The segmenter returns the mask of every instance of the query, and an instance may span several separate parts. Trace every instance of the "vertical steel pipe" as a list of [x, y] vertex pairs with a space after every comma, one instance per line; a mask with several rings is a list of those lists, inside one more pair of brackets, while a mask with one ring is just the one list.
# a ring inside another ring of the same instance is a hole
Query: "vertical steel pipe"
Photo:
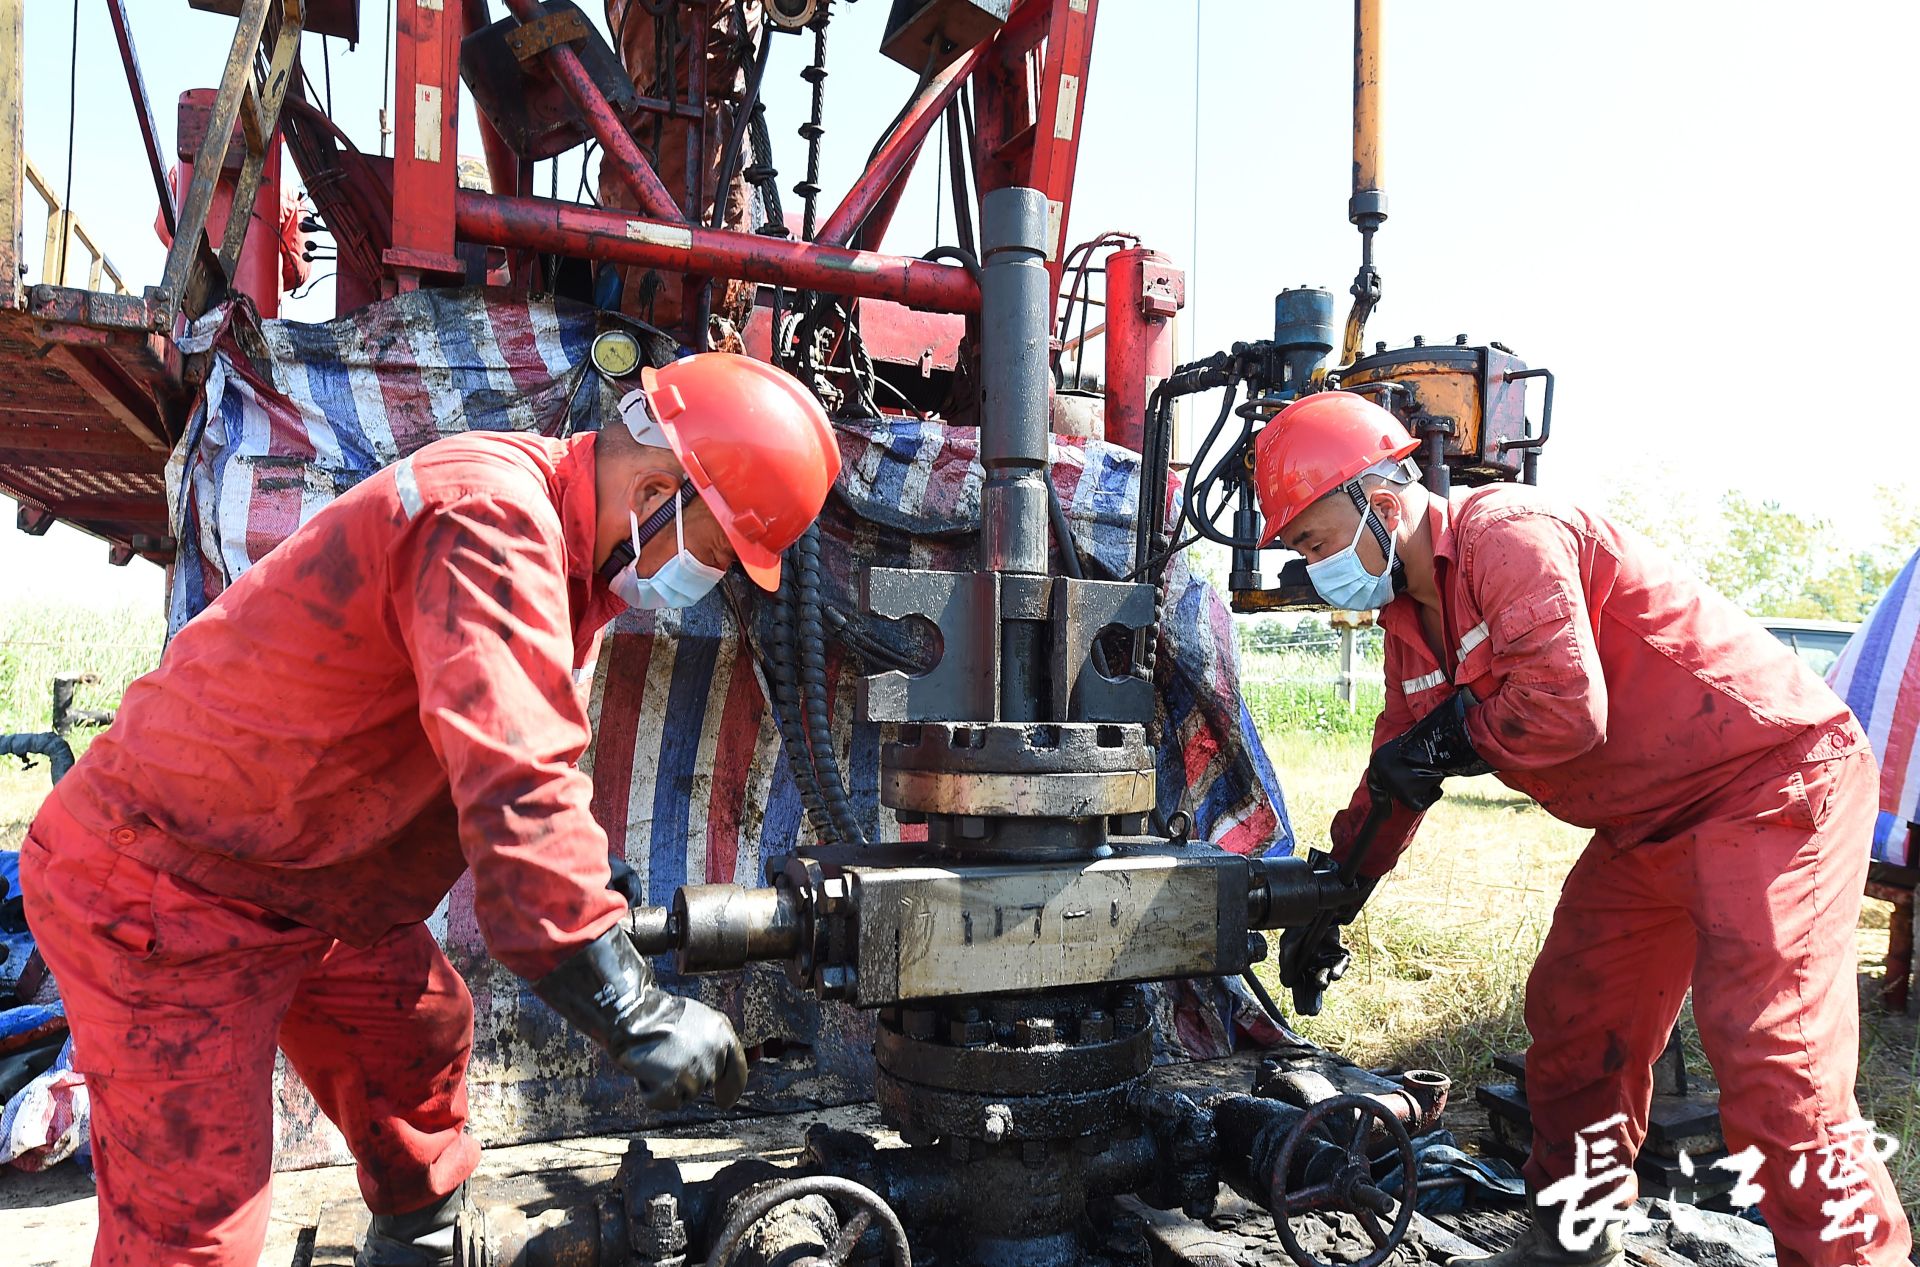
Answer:
[[[1046, 256], [1047, 201], [1039, 189], [1009, 187], [988, 192], [982, 203], [981, 358], [983, 387], [979, 454], [986, 476], [981, 499], [981, 567], [995, 573], [1045, 576], [1049, 570], [1048, 460], [1050, 393], [1049, 359], [1052, 287]], [[1008, 591], [1002, 586], [1000, 721], [1042, 721], [1047, 701], [1044, 612], [1005, 609]]]
[[1350, 215], [1354, 214], [1363, 194], [1380, 192], [1383, 188], [1381, 144], [1381, 98], [1382, 0], [1355, 0], [1355, 23], [1353, 65], [1353, 167], [1352, 189], [1355, 205], [1350, 206]]
[[1050, 288], [1045, 251], [1047, 210], [1044, 195], [1035, 189], [1008, 188], [991, 191], [982, 203], [983, 245], [981, 303], [983, 401], [979, 453], [987, 479], [982, 495], [982, 566], [988, 570], [1043, 575], [1048, 571], [1048, 523], [1044, 471], [1048, 458]]
[[1171, 319], [1149, 314], [1143, 305], [1145, 268], [1171, 266], [1168, 258], [1142, 247], [1112, 251], [1106, 261], [1105, 400], [1104, 438], [1138, 452], [1143, 446], [1147, 403], [1153, 387], [1171, 373], [1173, 352]]

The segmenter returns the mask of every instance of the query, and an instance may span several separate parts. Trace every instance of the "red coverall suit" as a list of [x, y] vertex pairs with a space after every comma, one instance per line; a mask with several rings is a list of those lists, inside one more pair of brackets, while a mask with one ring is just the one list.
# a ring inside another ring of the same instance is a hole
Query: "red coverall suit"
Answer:
[[596, 630], [622, 606], [593, 575], [595, 441], [477, 433], [437, 441], [346, 493], [239, 579], [172, 640], [158, 669], [130, 687], [116, 720], [46, 802], [22, 848], [26, 912], [68, 1007], [76, 1066], [89, 1078], [99, 1201], [95, 1264], [255, 1264], [265, 1235], [274, 1123], [271, 1074], [278, 1045], [353, 1149], [364, 1199], [376, 1214], [411, 1212], [451, 1192], [475, 1167], [479, 1147], [463, 1132], [473, 1004], [465, 987], [422, 922], [471, 865], [476, 916], [492, 954], [516, 974], [536, 980], [617, 922], [625, 906], [609, 884], [607, 842], [589, 814], [590, 780], [575, 767], [590, 731], [576, 688]]
[[[1844, 1127], [1860, 1118], [1853, 1094], [1857, 1063], [1856, 929], [1877, 794], [1877, 769], [1861, 729], [1843, 704], [1766, 631], [1635, 534], [1527, 488], [1494, 487], [1433, 500], [1429, 520], [1444, 615], [1443, 661], [1430, 645], [1413, 601], [1399, 598], [1384, 609], [1386, 704], [1375, 730], [1375, 747], [1404, 732], [1459, 688], [1472, 692], [1468, 737], [1501, 779], [1564, 820], [1596, 832], [1569, 876], [1527, 990], [1527, 1089], [1535, 1133], [1526, 1175], [1535, 1191], [1575, 1172], [1575, 1134], [1622, 1114], [1617, 1157], [1635, 1157], [1646, 1133], [1653, 1069], [1692, 982], [1701, 1041], [1721, 1084], [1720, 1112], [1729, 1152], [1758, 1147], [1763, 1210], [1783, 1264], [1904, 1264], [1912, 1239], [1888, 1173]], [[1361, 870], [1384, 875], [1410, 841], [1419, 817], [1397, 805]], [[1364, 784], [1332, 829], [1337, 856], [1350, 844], [1368, 803]], [[1835, 1222], [1823, 1202], [1862, 1200], [1837, 1226], [1874, 1225], [1871, 1233], [1822, 1238]], [[1853, 1183], [1828, 1186], [1848, 1156], [1860, 1165]], [[1808, 1159], [1797, 1188], [1793, 1163]]]

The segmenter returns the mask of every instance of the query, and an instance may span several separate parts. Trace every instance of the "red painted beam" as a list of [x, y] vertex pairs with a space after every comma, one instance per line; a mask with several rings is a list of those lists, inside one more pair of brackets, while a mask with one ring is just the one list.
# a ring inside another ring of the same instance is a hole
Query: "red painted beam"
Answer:
[[973, 313], [980, 308], [978, 285], [964, 268], [910, 258], [757, 235], [638, 219], [619, 211], [537, 198], [508, 198], [463, 190], [456, 199], [459, 238], [482, 245], [535, 250], [656, 268], [662, 271], [770, 283], [852, 297], [885, 299], [930, 311]]
[[929, 81], [914, 97], [905, 116], [887, 139], [878, 154], [817, 233], [815, 241], [834, 246], [845, 246], [885, 198], [889, 191], [903, 181], [931, 128], [991, 46], [987, 40], [961, 57]]
[[158, 195], [160, 210], [169, 238], [177, 231], [177, 206], [167, 177], [154, 117], [134, 45], [124, 0], [107, 0], [107, 7], [126, 75], [138, 124]]
[[[683, 214], [573, 49], [565, 43], [555, 45], [544, 54], [545, 63], [557, 83], [579, 111], [602, 148], [602, 164], [612, 169], [638, 200], [641, 209], [660, 220], [684, 224]], [[523, 25], [544, 16], [537, 0], [507, 0], [507, 7]]]

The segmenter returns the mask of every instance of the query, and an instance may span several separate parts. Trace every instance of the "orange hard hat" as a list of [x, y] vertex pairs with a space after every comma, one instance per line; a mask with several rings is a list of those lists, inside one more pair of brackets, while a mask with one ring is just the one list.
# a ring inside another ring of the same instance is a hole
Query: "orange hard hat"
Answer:
[[780, 578], [780, 555], [815, 521], [842, 466], [838, 449], [823, 405], [796, 378], [774, 366], [739, 354], [712, 352], [696, 354], [656, 368], [641, 368], [640, 380], [647, 406], [687, 476], [728, 539], [745, 573], [763, 590], [777, 590]]
[[1393, 413], [1353, 393], [1333, 390], [1306, 395], [1280, 411], [1256, 437], [1255, 481], [1265, 525], [1260, 544], [1268, 546], [1301, 511], [1380, 462], [1408, 457], [1419, 445]]

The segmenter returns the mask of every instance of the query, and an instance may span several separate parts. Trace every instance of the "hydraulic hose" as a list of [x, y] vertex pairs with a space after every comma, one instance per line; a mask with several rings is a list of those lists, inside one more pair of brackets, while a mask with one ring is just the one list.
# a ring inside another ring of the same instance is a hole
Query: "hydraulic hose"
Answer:
[[771, 601], [771, 610], [767, 625], [767, 643], [763, 664], [768, 681], [773, 711], [787, 757], [788, 769], [798, 788], [807, 817], [819, 839], [828, 840], [833, 833], [804, 734], [795, 631], [797, 622], [794, 593], [799, 561], [797, 547], [788, 551], [784, 562], [780, 589]]
[[819, 533], [817, 524], [809, 528], [796, 543], [798, 567], [798, 620], [801, 716], [805, 740], [828, 817], [839, 843], [860, 846], [867, 843], [838, 764], [831, 727], [824, 630], [819, 597]]
[[52, 782], [57, 784], [72, 767], [75, 760], [70, 745], [61, 735], [53, 732], [0, 734], [0, 756], [14, 756], [24, 760], [33, 755], [46, 756], [50, 769]]

